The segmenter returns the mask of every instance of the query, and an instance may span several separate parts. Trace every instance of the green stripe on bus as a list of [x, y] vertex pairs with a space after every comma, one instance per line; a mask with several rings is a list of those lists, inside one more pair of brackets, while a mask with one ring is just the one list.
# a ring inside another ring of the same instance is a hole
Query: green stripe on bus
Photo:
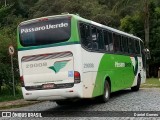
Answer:
[[[109, 54], [104, 54], [99, 65], [96, 78], [95, 85], [93, 90], [92, 97], [98, 96], [103, 94], [104, 87], [104, 83], [107, 77], [111, 78], [110, 79], [111, 85], [111, 92], [113, 92], [126, 88], [131, 87], [134, 81], [135, 75], [134, 76], [133, 65], [130, 56], [117, 55]], [[129, 65], [123, 66], [116, 66], [115, 62], [118, 62], [127, 64]]]
[[18, 48], [18, 51], [29, 50], [38, 49], [43, 48], [54, 47], [67, 45], [78, 44], [79, 44], [81, 43], [77, 41], [75, 42], [70, 42], [60, 43], [48, 45], [45, 45], [41, 46], [43, 45], [39, 46], [35, 46], [31, 47], [32, 46], [29, 47], [24, 48], [26, 47], [23, 48]]

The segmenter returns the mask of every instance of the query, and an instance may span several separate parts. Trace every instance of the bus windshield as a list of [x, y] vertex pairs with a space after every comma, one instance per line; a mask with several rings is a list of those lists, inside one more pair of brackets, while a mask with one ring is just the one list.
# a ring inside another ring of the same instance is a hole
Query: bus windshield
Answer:
[[20, 25], [19, 28], [20, 42], [22, 46], [34, 46], [41, 45], [52, 44], [66, 41], [70, 39], [71, 33], [71, 19], [68, 17], [58, 17], [60, 18], [48, 19], [44, 21], [40, 21], [29, 23], [24, 25]]

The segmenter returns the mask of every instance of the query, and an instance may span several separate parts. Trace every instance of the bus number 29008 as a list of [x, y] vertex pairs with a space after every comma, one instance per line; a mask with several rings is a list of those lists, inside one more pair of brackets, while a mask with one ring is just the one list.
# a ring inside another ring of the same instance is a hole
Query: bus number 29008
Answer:
[[42, 67], [47, 66], [47, 63], [45, 61], [44, 63], [40, 63], [28, 64], [27, 63], [26, 68], [31, 68], [38, 67]]
[[84, 66], [84, 68], [94, 68], [94, 64], [92, 63], [85, 63]]

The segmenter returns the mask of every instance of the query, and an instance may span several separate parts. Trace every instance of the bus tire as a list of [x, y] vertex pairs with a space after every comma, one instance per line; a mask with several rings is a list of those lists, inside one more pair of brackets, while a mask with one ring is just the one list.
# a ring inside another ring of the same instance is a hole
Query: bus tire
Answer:
[[134, 91], [138, 91], [140, 87], [141, 82], [141, 78], [142, 77], [138, 76], [137, 81], [137, 85], [133, 87], [131, 87], [131, 90]]
[[103, 95], [99, 97], [99, 99], [101, 103], [105, 103], [109, 100], [110, 96], [111, 89], [110, 86], [109, 82], [106, 80], [104, 86], [104, 90]]

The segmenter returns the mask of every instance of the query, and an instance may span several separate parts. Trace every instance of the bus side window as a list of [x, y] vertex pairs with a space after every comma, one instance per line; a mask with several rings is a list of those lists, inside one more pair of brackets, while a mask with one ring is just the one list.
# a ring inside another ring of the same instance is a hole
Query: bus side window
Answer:
[[108, 32], [108, 36], [109, 44], [109, 50], [111, 51], [115, 50], [113, 48], [113, 41], [112, 32]]
[[126, 45], [125, 41], [125, 37], [123, 35], [122, 38], [122, 49], [123, 53], [127, 52], [125, 50], [125, 43]]
[[123, 54], [124, 51], [123, 44], [123, 38], [120, 34], [119, 36], [120, 44], [120, 50]]
[[108, 32], [104, 30], [103, 32], [104, 36], [105, 49], [107, 51], [111, 50], [109, 49], [109, 45]]
[[128, 53], [128, 38], [127, 37], [123, 37], [123, 48], [125, 53]]
[[133, 54], [135, 54], [135, 40], [133, 39], [131, 39], [132, 49], [131, 47]]
[[131, 43], [131, 39], [129, 37], [128, 42], [129, 53], [132, 53], [132, 48], [131, 50], [132, 44]]
[[103, 34], [102, 30], [98, 29], [97, 30], [98, 42], [99, 51], [100, 50], [104, 50], [104, 43], [103, 38]]
[[92, 37], [92, 48], [97, 51], [102, 50], [104, 50], [104, 48], [103, 35], [102, 30], [96, 27], [93, 27], [92, 25], [92, 35], [91, 33]]
[[90, 49], [92, 48], [91, 42], [92, 42], [90, 38], [90, 26], [82, 23], [80, 23], [80, 32], [82, 44], [83, 45], [87, 48]]
[[135, 52], [135, 47], [134, 40], [131, 38], [129, 38], [128, 47], [129, 45], [129, 53], [134, 54]]
[[140, 49], [139, 40], [135, 40], [135, 52], [136, 54], [140, 54]]
[[114, 46], [115, 52], [120, 52], [120, 40], [119, 35], [115, 34], [114, 37]]
[[91, 31], [92, 31], [91, 35], [92, 41], [92, 47], [94, 50], [98, 50], [98, 36], [96, 27], [91, 27]]

